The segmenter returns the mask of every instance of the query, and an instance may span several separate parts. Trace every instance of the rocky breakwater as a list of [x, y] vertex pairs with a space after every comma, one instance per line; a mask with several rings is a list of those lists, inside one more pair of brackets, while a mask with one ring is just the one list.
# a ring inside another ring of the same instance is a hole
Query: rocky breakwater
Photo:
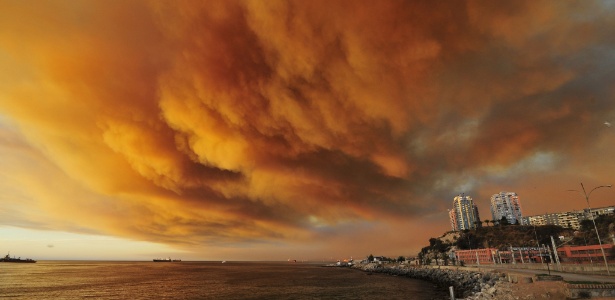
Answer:
[[451, 268], [418, 267], [412, 266], [392, 264], [383, 265], [374, 263], [369, 263], [365, 264], [358, 264], [352, 267], [368, 272], [380, 273], [398, 276], [404, 276], [416, 279], [426, 280], [448, 289], [448, 287], [453, 286], [456, 298], [463, 297], [466, 299], [508, 299], [510, 295], [510, 284], [504, 273], [494, 272], [486, 272], [468, 271]]

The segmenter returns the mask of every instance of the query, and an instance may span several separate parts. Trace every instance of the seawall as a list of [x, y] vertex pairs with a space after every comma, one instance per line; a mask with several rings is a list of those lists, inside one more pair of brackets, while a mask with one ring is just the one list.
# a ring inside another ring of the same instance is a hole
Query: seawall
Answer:
[[449, 286], [453, 286], [456, 298], [462, 297], [466, 299], [503, 299], [507, 298], [505, 286], [510, 284], [505, 274], [496, 271], [481, 273], [483, 272], [461, 270], [450, 268], [443, 268], [423, 267], [393, 264], [385, 265], [374, 263], [369, 263], [365, 264], [357, 264], [352, 267], [367, 272], [380, 273], [398, 276], [404, 276], [416, 279], [426, 280], [448, 289]]

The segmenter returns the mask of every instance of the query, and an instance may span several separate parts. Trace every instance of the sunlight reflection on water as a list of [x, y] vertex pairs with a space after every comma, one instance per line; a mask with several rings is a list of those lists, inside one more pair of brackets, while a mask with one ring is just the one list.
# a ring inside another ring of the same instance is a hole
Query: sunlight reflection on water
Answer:
[[370, 275], [359, 271], [339, 268], [324, 268], [316, 264], [258, 263], [183, 262], [179, 263], [131, 262], [76, 262], [44, 261], [33, 264], [0, 264], [0, 298], [23, 299], [81, 299], [85, 298], [100, 299], [383, 299], [446, 299], [446, 292], [428, 282], [406, 278], [381, 275]]

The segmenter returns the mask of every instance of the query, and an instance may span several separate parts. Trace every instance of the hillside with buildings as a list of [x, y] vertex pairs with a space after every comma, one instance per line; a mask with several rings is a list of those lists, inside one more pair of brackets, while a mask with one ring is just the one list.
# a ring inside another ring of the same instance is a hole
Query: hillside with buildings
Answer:
[[[467, 250], [473, 250], [480, 251], [486, 249], [493, 251], [504, 252], [513, 249], [533, 249], [547, 253], [553, 249], [553, 241], [559, 252], [561, 247], [570, 246], [577, 246], [582, 247], [599, 244], [593, 224], [591, 220], [580, 221], [578, 230], [557, 225], [508, 225], [500, 224], [492, 226], [478, 226], [474, 229], [446, 232], [442, 236], [429, 239], [429, 246], [423, 247], [418, 255], [420, 263], [432, 263], [438, 261], [443, 264], [453, 263], [458, 257], [458, 253]], [[615, 214], [597, 216], [595, 220], [603, 247], [608, 248], [607, 255], [615, 257], [615, 250], [611, 251], [612, 247], [615, 242]], [[599, 251], [594, 254], [599, 255]]]
[[488, 216], [483, 215], [483, 221], [477, 206], [471, 196], [463, 194], [454, 197], [453, 202], [453, 207], [448, 212], [452, 231], [458, 231], [470, 229], [475, 229], [482, 226], [497, 225], [501, 223], [505, 225], [508, 224], [531, 225], [537, 226], [544, 225], [555, 225], [577, 230], [581, 228], [581, 223], [586, 220], [589, 221], [604, 215], [613, 215], [615, 212], [615, 206], [604, 207], [562, 212], [555, 212], [528, 216], [523, 214], [520, 198], [515, 192], [500, 192], [491, 196], [490, 201], [490, 211]]
[[481, 220], [478, 208], [471, 196], [463, 194], [454, 197], [452, 207], [449, 211], [449, 218], [452, 231], [446, 233], [438, 238], [430, 238], [429, 245], [423, 248], [418, 256], [421, 263], [436, 261], [443, 263], [453, 260], [499, 263], [536, 260], [541, 261], [555, 259], [553, 252], [562, 253], [564, 261], [582, 262], [586, 260], [591, 261], [599, 256], [605, 256], [604, 259], [615, 259], [615, 206], [546, 214], [529, 216], [523, 216], [520, 198], [515, 192], [502, 192], [492, 195], [490, 199], [490, 219]]
[[419, 259], [427, 259], [431, 261], [436, 259], [453, 260], [455, 256], [454, 252], [461, 250], [494, 248], [502, 251], [507, 250], [512, 247], [536, 247], [539, 245], [551, 246], [551, 236], [553, 236], [558, 245], [566, 241], [571, 241], [574, 237], [575, 230], [554, 225], [535, 226], [521, 225], [495, 225], [497, 226], [479, 227], [472, 230], [454, 231], [448, 232], [437, 238], [430, 238], [428, 246], [424, 247], [418, 255]]

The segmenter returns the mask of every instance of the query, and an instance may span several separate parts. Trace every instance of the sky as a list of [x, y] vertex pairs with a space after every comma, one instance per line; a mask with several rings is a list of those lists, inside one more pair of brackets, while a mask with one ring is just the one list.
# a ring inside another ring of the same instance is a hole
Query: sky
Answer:
[[[504, 191], [518, 193], [524, 216], [581, 209], [587, 206], [583, 195], [566, 190], [615, 184], [615, 50], [615, 5], [609, 1], [273, 1], [14, 1], [0, 1], [0, 252], [38, 259], [106, 259], [149, 260], [157, 256], [197, 260], [327, 260], [372, 255], [414, 256], [429, 240], [451, 229], [447, 213], [455, 196], [463, 193], [474, 198], [483, 220], [490, 219], [489, 196]], [[592, 207], [615, 205], [615, 188], [594, 190], [590, 198]]]

